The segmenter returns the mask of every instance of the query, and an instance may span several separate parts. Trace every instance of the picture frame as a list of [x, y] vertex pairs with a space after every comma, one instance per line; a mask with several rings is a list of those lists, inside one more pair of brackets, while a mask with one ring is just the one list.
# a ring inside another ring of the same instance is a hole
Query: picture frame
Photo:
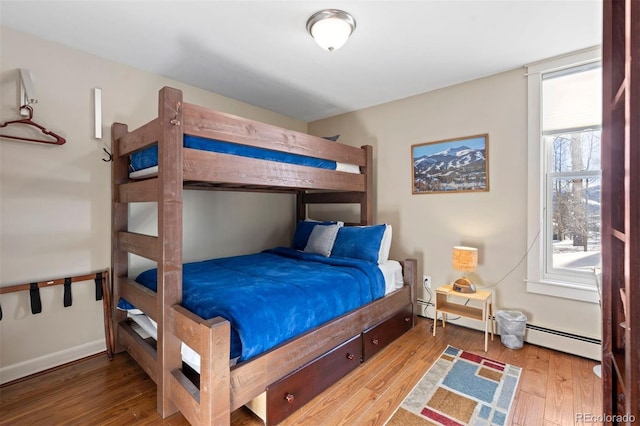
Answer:
[[484, 134], [476, 135], [411, 145], [412, 181], [412, 194], [452, 193], [465, 192], [489, 192], [489, 134]]

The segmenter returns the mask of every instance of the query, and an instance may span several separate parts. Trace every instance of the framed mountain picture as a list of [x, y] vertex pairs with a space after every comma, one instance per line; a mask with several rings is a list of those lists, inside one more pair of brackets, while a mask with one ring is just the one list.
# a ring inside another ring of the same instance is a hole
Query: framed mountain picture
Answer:
[[411, 149], [412, 161], [412, 194], [420, 194], [467, 192], [489, 192], [488, 146], [489, 140], [488, 134], [465, 137], [412, 145]]

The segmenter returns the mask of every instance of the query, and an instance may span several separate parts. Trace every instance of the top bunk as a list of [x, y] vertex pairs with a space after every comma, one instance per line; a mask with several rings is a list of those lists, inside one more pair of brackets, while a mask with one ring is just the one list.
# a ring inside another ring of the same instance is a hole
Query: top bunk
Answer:
[[[121, 202], [152, 201], [155, 186], [178, 181], [186, 189], [201, 189], [270, 192], [300, 193], [308, 190], [344, 194], [333, 197], [315, 196], [323, 202], [361, 202], [362, 195], [371, 192], [372, 178], [372, 150], [371, 146], [354, 147], [303, 133], [267, 124], [183, 102], [181, 90], [166, 87], [160, 90], [158, 116], [137, 129], [129, 130], [125, 124], [115, 123], [112, 127], [114, 170], [114, 184], [118, 186]], [[147, 173], [131, 173], [131, 157], [149, 154], [149, 148], [155, 151], [157, 168]], [[268, 159], [239, 155], [236, 148], [267, 152]], [[289, 157], [298, 157], [322, 163], [320, 167], [306, 163], [298, 164], [289, 162]], [[222, 142], [227, 147], [218, 152], [201, 149], [205, 145], [210, 145]], [[271, 159], [272, 154], [288, 159]]]

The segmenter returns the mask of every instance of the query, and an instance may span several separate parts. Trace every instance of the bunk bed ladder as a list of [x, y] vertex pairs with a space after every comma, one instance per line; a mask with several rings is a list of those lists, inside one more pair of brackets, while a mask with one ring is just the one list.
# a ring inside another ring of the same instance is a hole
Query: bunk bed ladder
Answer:
[[[126, 314], [119, 312], [114, 315], [115, 328], [118, 334], [118, 352], [127, 349], [152, 379], [156, 382], [158, 411], [164, 418], [178, 411], [171, 399], [170, 384], [173, 370], [181, 369], [180, 341], [164, 327], [171, 323], [172, 306], [181, 303], [182, 289], [182, 160], [183, 123], [182, 116], [182, 95], [180, 91], [165, 87], [159, 95], [158, 117], [130, 134], [126, 125], [117, 123], [112, 126], [113, 173], [112, 202], [112, 228], [114, 245], [113, 252], [114, 300], [124, 297], [134, 305], [138, 306], [158, 323], [157, 344], [155, 351], [147, 345], [131, 344], [132, 340], [140, 343], [141, 338], [133, 331], [122, 324]], [[132, 153], [151, 145], [157, 141], [158, 145], [159, 172], [158, 177], [138, 182], [128, 182], [128, 156]], [[157, 201], [158, 213], [158, 236], [144, 235], [128, 231], [128, 203]], [[127, 278], [128, 272], [128, 252], [156, 261], [158, 270], [158, 290], [155, 294]]]

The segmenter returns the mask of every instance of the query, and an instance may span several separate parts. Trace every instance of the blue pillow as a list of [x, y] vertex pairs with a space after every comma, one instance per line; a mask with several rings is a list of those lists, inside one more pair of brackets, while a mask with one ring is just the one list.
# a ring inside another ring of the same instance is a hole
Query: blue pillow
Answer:
[[366, 226], [340, 227], [331, 253], [331, 257], [344, 257], [364, 260], [377, 263], [381, 244], [384, 233], [387, 225], [381, 224], [382, 225]]
[[304, 250], [308, 242], [311, 233], [313, 229], [316, 225], [332, 225], [338, 222], [330, 221], [321, 222], [315, 221], [298, 221], [292, 243], [292, 248], [299, 250]]

